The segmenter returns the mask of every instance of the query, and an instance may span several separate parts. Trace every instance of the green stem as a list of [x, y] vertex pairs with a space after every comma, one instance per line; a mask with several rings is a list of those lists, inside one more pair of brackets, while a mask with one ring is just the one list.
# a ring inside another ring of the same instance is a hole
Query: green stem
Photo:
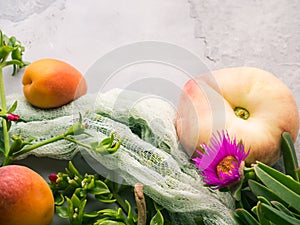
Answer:
[[64, 139], [74, 143], [81, 146], [86, 148], [92, 150], [91, 146], [87, 145], [73, 139], [66, 136], [65, 135]]
[[67, 140], [71, 142], [75, 143], [86, 148], [91, 149], [91, 146], [81, 143], [71, 138], [69, 138], [66, 136], [72, 135], [72, 130], [58, 136], [51, 138], [29, 146], [21, 149], [20, 151], [16, 152], [11, 155], [9, 153], [9, 148], [8, 150], [8, 154], [6, 155], [5, 156], [5, 160], [2, 166], [7, 165], [13, 160], [19, 156], [23, 154], [27, 153], [35, 149], [51, 143], [54, 142], [61, 140]]
[[[7, 125], [7, 121], [4, 119], [2, 119], [2, 123], [4, 147], [4, 166], [9, 160], [9, 152], [10, 148], [9, 135]], [[1, 64], [0, 69], [0, 89], [1, 107], [5, 114], [6, 112], [6, 103], [5, 90], [3, 77], [2, 66]]]
[[35, 149], [51, 143], [54, 142], [61, 140], [63, 140], [65, 138], [64, 134], [62, 135], [48, 139], [43, 141], [29, 146], [13, 154], [13, 158], [15, 158], [19, 156]]

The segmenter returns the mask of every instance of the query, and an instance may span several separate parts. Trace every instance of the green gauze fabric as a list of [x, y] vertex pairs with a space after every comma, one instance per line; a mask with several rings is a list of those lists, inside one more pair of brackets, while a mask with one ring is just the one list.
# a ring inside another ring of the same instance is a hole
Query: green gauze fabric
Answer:
[[78, 118], [80, 112], [83, 116], [83, 121], [87, 126], [87, 132], [92, 136], [82, 135], [75, 136], [77, 140], [87, 144], [95, 140], [99, 141], [108, 136], [113, 132], [116, 138], [121, 141], [121, 147], [114, 155], [101, 155], [83, 148], [64, 140], [44, 146], [29, 153], [34, 155], [69, 160], [79, 151], [84, 155], [89, 156], [94, 162], [94, 168], [98, 164], [109, 171], [113, 171], [127, 183], [133, 185], [139, 182], [143, 183], [145, 193], [158, 203], [162, 205], [171, 212], [173, 224], [184, 225], [197, 224], [193, 221], [195, 217], [202, 217], [206, 225], [230, 225], [235, 224], [230, 215], [230, 210], [234, 205], [233, 200], [229, 194], [211, 190], [203, 186], [197, 171], [178, 142], [175, 127], [176, 110], [170, 103], [156, 96], [118, 89], [113, 89], [109, 92], [97, 94], [89, 94], [78, 99], [69, 104], [59, 108], [50, 110], [43, 110], [31, 107], [21, 95], [12, 95], [8, 97], [8, 103], [12, 104], [14, 100], [18, 100], [18, 107], [15, 113], [21, 116], [26, 121], [12, 125], [11, 133], [21, 133], [26, 137], [33, 136], [39, 141], [65, 132]]

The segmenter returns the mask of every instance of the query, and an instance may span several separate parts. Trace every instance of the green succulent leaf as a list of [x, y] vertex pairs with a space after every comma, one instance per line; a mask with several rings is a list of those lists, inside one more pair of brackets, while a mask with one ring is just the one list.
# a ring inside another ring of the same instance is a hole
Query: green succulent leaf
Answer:
[[63, 204], [65, 201], [63, 194], [60, 193], [54, 196], [56, 197], [54, 199], [55, 205], [59, 206], [63, 205]]
[[73, 177], [77, 176], [77, 177], [82, 179], [82, 176], [75, 167], [71, 161], [69, 161], [67, 173], [69, 174], [69, 176]]
[[86, 199], [81, 200], [75, 195], [77, 194], [73, 194], [70, 200], [67, 196], [66, 198], [67, 202], [67, 207], [69, 219], [71, 224], [74, 225], [82, 225], [83, 217], [84, 213], [84, 209], [87, 201]]
[[82, 116], [83, 115], [79, 114], [79, 119], [77, 123], [73, 124], [65, 134], [65, 136], [72, 135], [79, 135], [85, 133], [85, 127], [82, 123]]
[[63, 206], [56, 206], [55, 209], [56, 214], [60, 217], [63, 218], [67, 219], [68, 217], [69, 219], [69, 212], [67, 207]]
[[257, 205], [255, 206], [251, 209], [252, 210], [250, 211], [256, 215], [258, 215], [258, 209]]
[[107, 216], [115, 218], [118, 216], [118, 210], [112, 209], [102, 209], [104, 210], [100, 210], [97, 212], [103, 215], [103, 216]]
[[256, 205], [257, 203], [257, 196], [252, 192], [251, 191], [249, 187], [246, 187], [245, 189], [244, 187], [241, 193], [241, 201], [244, 209], [248, 211], [251, 211], [251, 207], [252, 209], [253, 205]]
[[11, 127], [12, 123], [11, 121], [7, 121], [7, 130], [9, 131]]
[[259, 162], [255, 168], [254, 168], [257, 174], [257, 170], [256, 169], [257, 167], [264, 171], [264, 173], [265, 173], [272, 177], [276, 180], [284, 185], [299, 195], [300, 195], [300, 183], [295, 180], [290, 176], [283, 173], [271, 167]]
[[116, 202], [116, 199], [113, 198], [113, 194], [111, 193], [107, 193], [109, 194], [105, 194], [95, 195], [95, 198], [101, 202], [106, 203], [112, 203]]
[[86, 189], [90, 190], [94, 189], [95, 185], [95, 181], [94, 177], [91, 177], [91, 178], [87, 184], [86, 187]]
[[296, 168], [299, 167], [295, 149], [293, 141], [291, 136], [289, 132], [283, 132], [282, 135], [281, 143], [281, 147], [283, 158], [284, 165], [285, 169], [285, 173], [291, 176], [297, 181], [299, 182], [299, 176], [297, 172], [296, 173]]
[[164, 223], [164, 218], [160, 210], [164, 209], [159, 205], [154, 202], [154, 206], [156, 210], [156, 213], [152, 218], [150, 222], [150, 225], [163, 225]]
[[73, 208], [74, 209], [72, 200], [70, 198], [66, 197], [67, 206], [68, 212], [73, 212]]
[[17, 39], [13, 36], [9, 38], [7, 42], [7, 45], [10, 46], [15, 46], [15, 45], [17, 41]]
[[21, 138], [15, 138], [10, 147], [10, 155], [11, 155], [16, 152], [17, 152], [23, 148], [24, 147], [23, 142]]
[[12, 106], [8, 109], [7, 113], [12, 113], [16, 110], [17, 106], [17, 101], [15, 101]]
[[99, 216], [99, 213], [95, 211], [94, 212], [84, 213], [84, 217], [87, 218], [95, 218]]
[[97, 225], [127, 225], [125, 223], [111, 220], [106, 220], [102, 221], [94, 224]]
[[3, 63], [9, 55], [10, 53], [13, 49], [13, 47], [9, 46], [2, 46], [0, 49], [0, 60], [1, 58]]
[[247, 180], [249, 179], [253, 179], [257, 176], [255, 176], [255, 172], [253, 167], [244, 167], [244, 176], [248, 178]]
[[71, 198], [72, 204], [74, 208], [79, 207], [81, 206], [81, 202], [79, 198], [78, 198], [76, 194], [73, 194]]
[[132, 209], [130, 204], [126, 199], [125, 202], [128, 214], [127, 212], [128, 217], [127, 215], [127, 220], [132, 223], [133, 223], [133, 218], [134, 220], [133, 215]]
[[[236, 223], [238, 225], [247, 225], [249, 224], [245, 224], [243, 219], [235, 212], [237, 211], [232, 211], [230, 212], [232, 217]], [[203, 222], [201, 225], [205, 225]]]
[[243, 209], [236, 209], [235, 212], [237, 216], [238, 216], [241, 221], [243, 221], [243, 224], [252, 225], [259, 225], [259, 223], [247, 210]]
[[102, 181], [100, 180], [96, 180], [94, 184], [95, 184], [93, 188], [94, 189], [91, 189], [90, 193], [92, 194], [99, 195], [106, 194], [110, 193], [110, 191], [106, 184]]
[[[2, 68], [11, 65], [13, 65], [13, 75], [21, 68], [27, 65], [28, 65], [28, 63], [23, 61], [22, 56], [25, 49], [18, 40], [14, 37], [13, 36], [9, 38], [0, 30], [0, 67]], [[10, 55], [11, 57], [10, 61], [6, 61]]]
[[91, 143], [91, 149], [99, 153], [106, 154], [108, 153], [111, 154], [115, 153], [119, 148], [121, 144], [120, 143], [119, 141], [115, 141], [113, 132], [111, 135], [111, 136], [104, 139], [100, 142], [101, 143], [95, 142]]
[[268, 220], [262, 212], [261, 213], [260, 207], [262, 203], [260, 202], [258, 202], [257, 207], [256, 214], [257, 212], [256, 216], [257, 215], [259, 222], [260, 225], [271, 225], [273, 224], [269, 221], [271, 220]]
[[[289, 185], [291, 184], [290, 183], [294, 184], [295, 181], [276, 170], [267, 168], [266, 166], [263, 166], [264, 169], [267, 169], [267, 171], [271, 171], [271, 174], [275, 174], [276, 176], [280, 178], [280, 180], [279, 179], [274, 178], [274, 176], [272, 176], [260, 167], [258, 166], [262, 165], [263, 164], [258, 164], [260, 165], [255, 167], [255, 171], [260, 180], [264, 183], [264, 185], [270, 189], [272, 191], [290, 206], [299, 211], [300, 211], [300, 203], [299, 205], [300, 200], [300, 196], [291, 189], [289, 187], [294, 185]], [[279, 181], [284, 179], [284, 183], [282, 183]], [[288, 184], [289, 186], [286, 186], [285, 184]]]
[[240, 201], [241, 199], [241, 191], [244, 179], [242, 177], [241, 181], [231, 187], [230, 190], [233, 196], [236, 201]]
[[292, 212], [286, 207], [281, 203], [277, 201], [271, 201], [272, 206], [280, 211], [285, 213], [286, 214], [290, 216], [295, 217], [293, 212]]
[[282, 199], [280, 198], [272, 191], [265, 186], [261, 184], [256, 181], [252, 180], [248, 180], [248, 184], [249, 186], [251, 191], [257, 196], [261, 196], [265, 197], [268, 201], [276, 200], [277, 201], [282, 202]]
[[271, 204], [265, 197], [261, 196], [257, 196], [257, 197], [260, 202], [271, 206]]
[[270, 206], [263, 203], [262, 203], [258, 205], [258, 210], [261, 215], [267, 220], [277, 225], [298, 225], [300, 224], [300, 220], [297, 219], [289, 215]]
[[85, 212], [84, 212], [87, 201], [87, 199], [83, 199], [81, 202], [80, 206], [79, 207], [78, 214], [78, 218], [80, 222], [80, 224], [82, 224], [83, 218]]

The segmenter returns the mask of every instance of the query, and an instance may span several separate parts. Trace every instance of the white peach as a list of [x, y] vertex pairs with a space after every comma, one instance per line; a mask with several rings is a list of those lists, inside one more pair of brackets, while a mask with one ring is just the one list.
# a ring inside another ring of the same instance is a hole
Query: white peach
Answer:
[[299, 130], [299, 118], [297, 106], [292, 94], [288, 87], [276, 77], [270, 73], [260, 69], [248, 67], [241, 67], [237, 68], [230, 68], [214, 71], [208, 74], [202, 75], [188, 81], [183, 88], [183, 92], [180, 98], [178, 108], [178, 114], [176, 124], [178, 136], [181, 143], [191, 157], [197, 148], [201, 143], [208, 143], [213, 132], [220, 131], [226, 129], [231, 137], [234, 137], [244, 142], [246, 149], [250, 149], [250, 153], [246, 160], [248, 165], [258, 160], [267, 164], [272, 165], [278, 160], [281, 154], [280, 146], [281, 136], [282, 132], [286, 131], [291, 134], [293, 141], [295, 141]]

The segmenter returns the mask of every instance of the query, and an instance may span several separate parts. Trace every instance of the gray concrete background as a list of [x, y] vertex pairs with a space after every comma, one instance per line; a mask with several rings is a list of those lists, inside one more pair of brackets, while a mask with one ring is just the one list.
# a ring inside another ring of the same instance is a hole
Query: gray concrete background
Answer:
[[[208, 66], [211, 70], [229, 67], [244, 66], [254, 66], [271, 72], [287, 85], [291, 90], [296, 100], [299, 110], [300, 102], [300, 0], [294, 0], [289, 1], [279, 0], [259, 0], [241, 1], [227, 0], [223, 1], [213, 0], [190, 0], [191, 14], [195, 21], [195, 37], [204, 43], [202, 58], [205, 59]], [[296, 143], [296, 147], [299, 157], [300, 153], [300, 138], [298, 134], [298, 139]]]
[[[100, 57], [118, 47], [138, 41], [152, 40], [168, 42], [182, 47], [197, 55], [208, 70], [212, 70], [236, 66], [254, 66], [271, 72], [284, 82], [292, 91], [299, 107], [300, 98], [300, 1], [296, 0], [287, 1], [279, 0], [256, 0], [242, 1], [226, 0], [222, 1], [212, 0], [154, 0], [150, 1], [144, 0], [104, 0], [100, 1], [92, 0], [83, 1], [59, 0], [50, 1], [44, 0], [1, 0], [0, 5], [0, 28], [9, 35], [16, 35], [26, 47], [25, 60], [32, 61], [46, 57], [52, 57], [67, 61], [76, 67], [85, 74], [96, 60]], [[182, 73], [172, 68], [167, 68], [157, 64], [146, 64], [128, 68], [120, 72], [118, 78], [124, 77], [135, 79], [142, 74], [173, 74], [173, 78], [182, 83]], [[8, 84], [8, 93], [20, 92], [22, 88], [20, 82], [21, 74], [14, 77], [6, 77]], [[300, 139], [299, 137], [295, 147], [300, 151]], [[98, 89], [97, 81], [90, 89]]]

